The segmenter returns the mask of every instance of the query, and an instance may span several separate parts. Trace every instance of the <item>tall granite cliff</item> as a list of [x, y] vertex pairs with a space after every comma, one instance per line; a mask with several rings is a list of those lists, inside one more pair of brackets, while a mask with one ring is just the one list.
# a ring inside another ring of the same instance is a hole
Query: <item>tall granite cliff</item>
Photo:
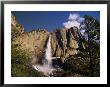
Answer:
[[70, 29], [58, 29], [54, 32], [52, 32], [52, 38], [51, 43], [53, 56], [57, 56], [63, 58], [68, 58], [70, 56], [77, 54], [79, 52], [78, 49], [79, 48], [85, 49], [86, 44], [85, 46], [83, 41], [84, 39], [84, 38], [81, 34], [78, 28], [76, 27], [74, 27]]

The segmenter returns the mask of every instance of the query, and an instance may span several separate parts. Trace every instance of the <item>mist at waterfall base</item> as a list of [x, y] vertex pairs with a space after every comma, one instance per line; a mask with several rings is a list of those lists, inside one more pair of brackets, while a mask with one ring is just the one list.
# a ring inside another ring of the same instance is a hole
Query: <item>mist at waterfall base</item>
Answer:
[[46, 49], [45, 58], [43, 61], [42, 59], [43, 65], [33, 65], [33, 68], [38, 71], [41, 72], [43, 72], [44, 75], [49, 76], [53, 74], [53, 71], [57, 70], [52, 66], [52, 59], [55, 59], [52, 57], [51, 48], [51, 42], [50, 44], [51, 39], [51, 35], [49, 35], [49, 39], [48, 40]]

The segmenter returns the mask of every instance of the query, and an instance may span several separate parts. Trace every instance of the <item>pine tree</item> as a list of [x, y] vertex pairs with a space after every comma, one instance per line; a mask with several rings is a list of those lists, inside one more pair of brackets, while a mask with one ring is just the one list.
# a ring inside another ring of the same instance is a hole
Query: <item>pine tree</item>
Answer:
[[[96, 53], [94, 53], [94, 51], [99, 50], [100, 44], [100, 22], [96, 19], [95, 19], [91, 16], [86, 15], [84, 16], [85, 20], [84, 23], [85, 27], [85, 31], [88, 35], [88, 48], [90, 60], [90, 64], [91, 76], [94, 76], [94, 65], [95, 67], [94, 62]], [[99, 53], [98, 56], [100, 53], [99, 51]]]

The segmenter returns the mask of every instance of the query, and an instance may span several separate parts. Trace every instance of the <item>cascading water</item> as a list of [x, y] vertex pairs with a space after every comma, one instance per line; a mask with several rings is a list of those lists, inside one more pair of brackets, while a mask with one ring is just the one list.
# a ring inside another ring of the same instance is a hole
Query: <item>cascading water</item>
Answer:
[[51, 49], [51, 45], [50, 40], [51, 42], [51, 35], [49, 35], [49, 38], [47, 44], [46, 52], [45, 57], [50, 68], [51, 66], [52, 68], [52, 56]]
[[[46, 76], [50, 76], [50, 74], [52, 74], [52, 71], [54, 71], [56, 69], [52, 67], [52, 53], [51, 53], [51, 44], [50, 41], [51, 41], [51, 35], [49, 35], [49, 38], [47, 43], [47, 48], [46, 48], [45, 59], [44, 60], [46, 60], [46, 61], [43, 61], [43, 65], [33, 65], [34, 69], [36, 69], [37, 71], [42, 72], [44, 73], [44, 75], [46, 75]], [[47, 62], [46, 62], [47, 61]]]

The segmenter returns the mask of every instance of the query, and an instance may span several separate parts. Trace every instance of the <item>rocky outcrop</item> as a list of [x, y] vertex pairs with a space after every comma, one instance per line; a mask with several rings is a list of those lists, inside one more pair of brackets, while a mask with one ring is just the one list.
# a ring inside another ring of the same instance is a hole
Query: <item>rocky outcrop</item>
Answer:
[[78, 54], [79, 50], [78, 49], [80, 48], [85, 49], [85, 46], [83, 40], [84, 39], [79, 30], [77, 27], [74, 27], [70, 29], [58, 29], [54, 32], [52, 32], [52, 37], [51, 41], [52, 51], [53, 56], [61, 57], [63, 61], [64, 60], [66, 59], [64, 58], [69, 58], [69, 56], [72, 56]]

